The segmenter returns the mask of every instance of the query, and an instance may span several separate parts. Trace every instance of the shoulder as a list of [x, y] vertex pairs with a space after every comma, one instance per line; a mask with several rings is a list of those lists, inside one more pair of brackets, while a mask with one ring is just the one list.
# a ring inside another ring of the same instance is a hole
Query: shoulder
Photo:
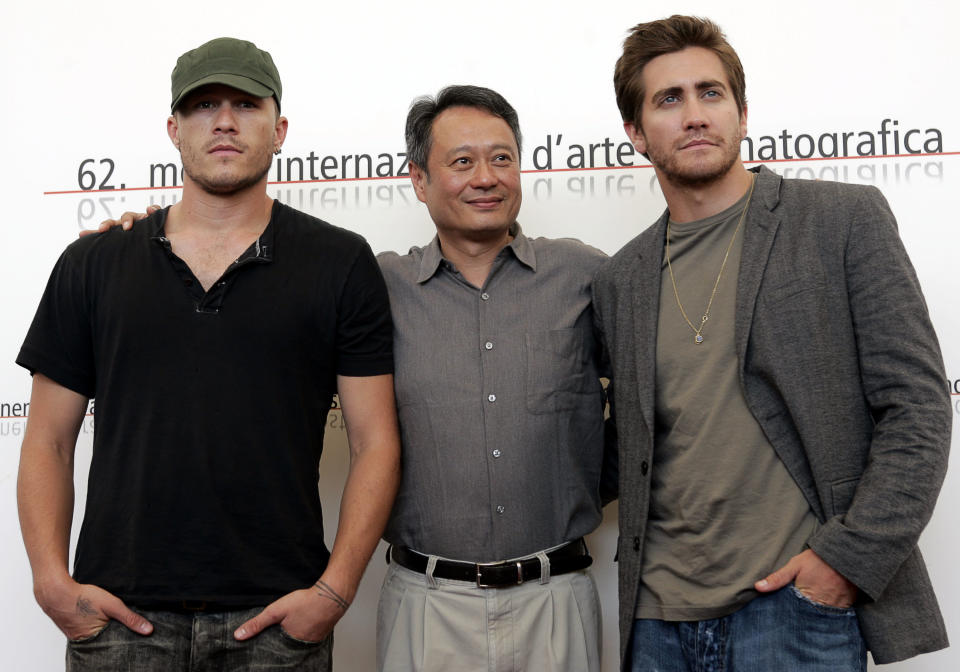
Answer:
[[281, 203], [279, 203], [275, 214], [275, 222], [279, 243], [312, 254], [322, 253], [326, 257], [341, 261], [352, 259], [365, 250], [369, 250], [369, 246], [364, 237], [357, 233], [334, 225], [324, 220]]
[[538, 237], [536, 238], [528, 238], [531, 244], [539, 255], [544, 254], [566, 261], [573, 261], [596, 265], [602, 264], [609, 258], [604, 252], [575, 238], [552, 238]]
[[850, 184], [842, 182], [798, 179], [785, 179], [762, 167], [754, 197], [759, 217], [766, 217], [764, 210], [780, 222], [779, 245], [804, 244], [812, 236], [824, 246], [842, 248], [852, 241], [856, 243], [865, 231], [878, 232], [885, 236], [895, 234], [897, 226], [892, 210], [880, 190], [871, 185]]
[[382, 269], [386, 272], [387, 270], [398, 271], [413, 266], [414, 262], [414, 254], [418, 257], [422, 254], [422, 248], [416, 247], [412, 247], [407, 254], [402, 255], [394, 251], [387, 251], [377, 254], [376, 258]]
[[412, 246], [406, 254], [400, 254], [394, 251], [385, 251], [378, 254], [376, 258], [382, 269], [400, 272], [418, 267], [423, 257], [424, 247]]
[[366, 245], [366, 241], [360, 234], [332, 224], [315, 216], [303, 212], [280, 202], [276, 212], [276, 222], [284, 228], [286, 235], [302, 236], [306, 239], [322, 240], [346, 245], [361, 246]]
[[98, 232], [85, 235], [67, 245], [61, 257], [65, 262], [79, 265], [96, 264], [112, 259], [123, 261], [132, 261], [139, 265], [139, 260], [135, 261], [129, 257], [136, 248], [146, 249], [146, 245], [159, 227], [158, 221], [162, 221], [166, 214], [166, 208], [135, 223], [131, 231], [124, 231], [119, 226], [113, 227], [104, 232]]
[[538, 238], [527, 238], [535, 254], [537, 273], [559, 270], [563, 274], [572, 278], [581, 276], [588, 285], [598, 269], [608, 260], [608, 256], [602, 251], [573, 238]]
[[414, 282], [418, 274], [423, 255], [423, 248], [414, 246], [405, 254], [389, 251], [379, 253], [376, 258], [388, 286], [394, 283], [409, 281]]
[[[874, 186], [831, 181], [799, 179], [787, 179], [776, 177], [778, 187], [777, 193], [779, 200], [776, 209], [799, 214], [828, 211], [833, 215], [847, 216], [863, 207], [877, 207], [888, 208], [886, 200], [880, 191]], [[768, 170], [760, 175], [769, 174]]]

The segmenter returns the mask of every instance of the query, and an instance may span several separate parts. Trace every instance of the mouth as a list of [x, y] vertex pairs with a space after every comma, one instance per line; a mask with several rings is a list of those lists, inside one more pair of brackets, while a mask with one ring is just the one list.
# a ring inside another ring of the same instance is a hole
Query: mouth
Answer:
[[716, 146], [716, 143], [704, 138], [697, 138], [692, 140], [681, 146], [681, 150], [692, 149], [697, 149], [705, 147], [711, 147]]
[[223, 143], [211, 147], [208, 151], [208, 153], [216, 156], [225, 156], [238, 154], [242, 153], [240, 149], [233, 145], [229, 144], [221, 144]]
[[472, 207], [483, 210], [491, 210], [496, 208], [505, 200], [501, 197], [488, 196], [478, 198], [470, 199], [466, 202]]

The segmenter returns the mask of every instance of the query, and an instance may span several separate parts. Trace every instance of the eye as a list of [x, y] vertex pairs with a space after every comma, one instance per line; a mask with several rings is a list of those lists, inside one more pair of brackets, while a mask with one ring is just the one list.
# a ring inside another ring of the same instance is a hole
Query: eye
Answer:
[[679, 101], [679, 97], [675, 95], [667, 95], [662, 98], [660, 102], [666, 105], [675, 103]]
[[717, 98], [722, 96], [721, 92], [717, 90], [713, 89], [709, 89], [704, 92], [703, 95], [704, 98]]
[[205, 100], [201, 100], [196, 103], [195, 108], [203, 110], [209, 109], [213, 109], [214, 105], [212, 101]]
[[453, 165], [458, 166], [468, 166], [471, 162], [471, 158], [464, 156], [454, 158]]

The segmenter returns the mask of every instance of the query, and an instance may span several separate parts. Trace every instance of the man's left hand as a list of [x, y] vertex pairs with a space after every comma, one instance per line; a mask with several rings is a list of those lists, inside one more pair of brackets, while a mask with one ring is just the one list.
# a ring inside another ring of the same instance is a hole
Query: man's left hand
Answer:
[[857, 596], [857, 587], [827, 564], [812, 549], [807, 549], [789, 560], [786, 565], [756, 583], [755, 588], [760, 592], [771, 592], [786, 586], [792, 581], [798, 590], [815, 602], [834, 607], [847, 608], [852, 606]]
[[324, 595], [317, 587], [313, 587], [294, 591], [269, 604], [264, 610], [243, 624], [233, 633], [237, 640], [247, 640], [257, 635], [271, 625], [278, 624], [287, 634], [296, 639], [311, 642], [319, 642], [328, 636], [345, 612], [347, 606]]

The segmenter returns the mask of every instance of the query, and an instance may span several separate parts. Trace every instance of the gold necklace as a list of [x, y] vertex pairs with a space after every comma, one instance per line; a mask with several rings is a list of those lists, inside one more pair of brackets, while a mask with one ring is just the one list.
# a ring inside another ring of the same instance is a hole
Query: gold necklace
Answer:
[[708, 319], [710, 310], [713, 302], [734, 241], [743, 223], [752, 195], [755, 183], [753, 178], [746, 202], [735, 230], [728, 245], [705, 311], [701, 318], [700, 328], [696, 328], [686, 314], [681, 302], [670, 259], [670, 223], [668, 219], [665, 251], [668, 268], [677, 304], [684, 319], [695, 334], [694, 343], [700, 345], [704, 340], [702, 331]]

